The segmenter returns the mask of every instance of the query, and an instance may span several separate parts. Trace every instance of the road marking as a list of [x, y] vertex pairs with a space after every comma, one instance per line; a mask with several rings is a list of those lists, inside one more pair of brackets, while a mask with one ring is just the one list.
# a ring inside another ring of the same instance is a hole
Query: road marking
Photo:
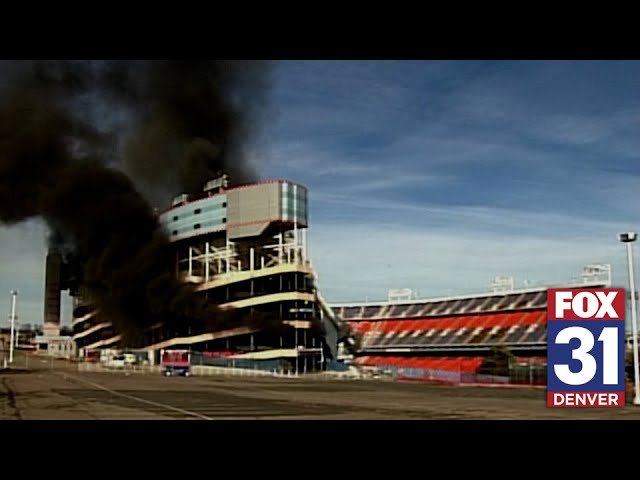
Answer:
[[123, 393], [110, 389], [102, 385], [83, 379], [82, 379], [70, 374], [53, 372], [65, 378], [69, 377], [79, 382], [87, 384], [99, 389], [121, 397], [162, 408], [175, 411], [187, 415], [196, 417], [205, 420], [215, 420], [212, 418], [201, 414], [165, 404], [155, 402]]

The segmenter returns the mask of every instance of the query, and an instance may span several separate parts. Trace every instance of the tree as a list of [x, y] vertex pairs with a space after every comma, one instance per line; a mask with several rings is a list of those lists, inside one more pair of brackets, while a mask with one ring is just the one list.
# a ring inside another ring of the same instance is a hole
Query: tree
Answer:
[[489, 355], [484, 359], [477, 372], [478, 374], [482, 374], [502, 376], [509, 376], [509, 366], [511, 362], [516, 356], [504, 345], [498, 345], [492, 347]]
[[60, 331], [60, 335], [65, 336], [71, 336], [73, 333], [73, 328], [70, 326], [63, 326]]

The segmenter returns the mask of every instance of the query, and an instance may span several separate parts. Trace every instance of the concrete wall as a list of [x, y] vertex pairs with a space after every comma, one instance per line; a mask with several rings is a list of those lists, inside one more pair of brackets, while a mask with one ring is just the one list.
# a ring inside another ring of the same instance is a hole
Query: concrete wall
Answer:
[[227, 231], [230, 239], [260, 235], [272, 221], [281, 218], [281, 213], [280, 183], [268, 183], [249, 186], [227, 191], [228, 208]]

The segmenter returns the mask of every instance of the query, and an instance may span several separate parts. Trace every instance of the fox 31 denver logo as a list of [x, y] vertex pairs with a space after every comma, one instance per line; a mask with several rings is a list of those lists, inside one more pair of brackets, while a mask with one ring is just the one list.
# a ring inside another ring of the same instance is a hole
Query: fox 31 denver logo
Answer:
[[548, 372], [547, 389], [547, 406], [552, 407], [623, 407], [625, 403], [624, 337], [625, 325], [625, 289], [549, 289], [547, 299]]

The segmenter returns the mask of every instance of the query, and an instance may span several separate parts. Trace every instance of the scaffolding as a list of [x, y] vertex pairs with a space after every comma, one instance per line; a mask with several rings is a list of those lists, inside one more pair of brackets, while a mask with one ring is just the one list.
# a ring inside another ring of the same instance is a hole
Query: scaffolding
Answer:
[[178, 260], [178, 272], [189, 281], [197, 283], [208, 282], [218, 275], [244, 271], [251, 271], [285, 265], [310, 265], [307, 258], [306, 235], [294, 231], [282, 231], [272, 237], [273, 243], [266, 245], [253, 245], [248, 242], [243, 244], [226, 239], [222, 245], [212, 240], [196, 246], [188, 245], [186, 257]]

